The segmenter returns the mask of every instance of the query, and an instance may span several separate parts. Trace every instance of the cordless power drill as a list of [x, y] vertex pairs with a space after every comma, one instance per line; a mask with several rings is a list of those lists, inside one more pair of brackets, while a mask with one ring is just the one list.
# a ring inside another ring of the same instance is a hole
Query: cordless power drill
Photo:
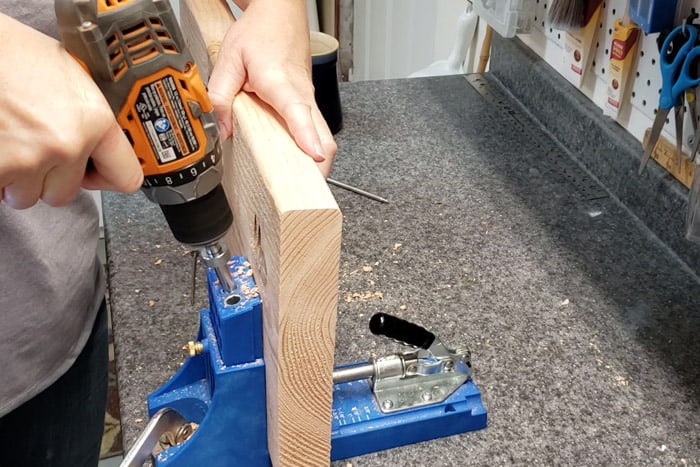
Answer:
[[144, 173], [142, 190], [149, 199], [159, 205], [176, 239], [182, 243], [199, 250], [206, 264], [214, 268], [224, 290], [230, 292], [234, 286], [227, 266], [228, 256], [221, 240], [232, 224], [233, 216], [221, 183], [222, 167], [219, 131], [207, 91], [185, 42], [175, 15], [168, 0], [55, 0], [55, 8], [60, 33], [65, 47], [91, 75], [107, 99], [122, 129], [134, 148]]

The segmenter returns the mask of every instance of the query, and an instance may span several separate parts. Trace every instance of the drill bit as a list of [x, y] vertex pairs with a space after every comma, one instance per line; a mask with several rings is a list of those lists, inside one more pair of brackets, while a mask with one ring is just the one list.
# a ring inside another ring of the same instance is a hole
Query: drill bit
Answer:
[[355, 193], [359, 194], [368, 198], [379, 202], [388, 204], [389, 202], [388, 200], [375, 194], [366, 191], [361, 189], [327, 177], [327, 183], [328, 183]]
[[196, 284], [196, 276], [198, 261], [198, 254], [196, 250], [193, 250], [190, 252], [193, 259], [192, 272], [192, 278], [191, 301], [191, 306], [194, 306], [195, 302]]

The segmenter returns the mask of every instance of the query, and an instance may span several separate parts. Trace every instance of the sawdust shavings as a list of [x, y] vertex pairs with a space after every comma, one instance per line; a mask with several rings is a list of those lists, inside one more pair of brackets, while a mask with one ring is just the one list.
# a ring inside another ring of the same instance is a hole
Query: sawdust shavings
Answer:
[[252, 289], [249, 285], [244, 283], [240, 286], [239, 290], [242, 295], [247, 299], [253, 298], [258, 296], [259, 294], [258, 288], [256, 284]]
[[379, 291], [366, 291], [364, 292], [346, 292], [344, 299], [346, 303], [357, 302], [364, 302], [374, 300], [383, 300], [383, 292]]
[[[241, 295], [248, 299], [259, 296], [259, 290], [256, 282], [252, 287], [251, 287], [247, 281], [240, 283], [239, 291]], [[254, 275], [253, 271], [252, 266], [248, 261], [244, 261], [241, 265], [236, 266], [233, 271], [233, 275], [237, 277], [242, 277], [249, 278]]]
[[614, 385], [620, 388], [627, 389], [630, 387], [630, 381], [628, 377], [624, 375], [619, 371], [611, 364], [604, 361], [602, 357], [602, 352], [599, 346], [595, 342], [591, 341], [589, 345], [593, 350], [597, 354], [601, 355], [601, 357], [596, 357], [595, 360], [597, 366], [603, 369], [608, 370], [608, 372], [612, 373], [612, 377], [614, 382]]
[[[384, 296], [383, 292], [376, 290], [366, 290], [364, 291], [355, 292], [349, 291], [345, 292], [344, 299], [345, 303], [360, 302], [365, 302], [375, 300], [382, 300]], [[361, 268], [353, 270], [346, 274], [346, 276], [353, 276], [359, 274], [364, 274], [368, 275], [365, 287], [374, 288], [375, 284], [376, 273], [375, 268], [381, 264], [381, 260], [376, 262], [364, 264]]]
[[369, 274], [370, 273], [375, 272], [374, 268], [380, 265], [381, 261], [377, 261], [373, 263], [368, 263], [364, 265], [360, 268], [358, 269], [354, 269], [349, 272], [344, 274], [344, 278], [346, 276], [353, 276], [358, 274], [361, 272]]
[[233, 274], [236, 276], [241, 277], [253, 277], [253, 270], [242, 265], [239, 265], [234, 269]]
[[621, 375], [615, 375], [614, 378], [618, 386], [625, 387], [629, 386], [629, 382], [626, 377], [625, 377]]

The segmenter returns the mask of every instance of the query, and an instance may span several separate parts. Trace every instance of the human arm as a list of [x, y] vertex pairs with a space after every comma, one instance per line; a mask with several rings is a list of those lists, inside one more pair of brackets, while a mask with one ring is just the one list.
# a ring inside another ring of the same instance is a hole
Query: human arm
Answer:
[[297, 145], [318, 163], [322, 173], [327, 176], [337, 149], [336, 143], [314, 99], [314, 90], [311, 78], [311, 60], [309, 48], [309, 32], [304, 0], [239, 0], [235, 3], [246, 12], [233, 24], [226, 34], [208, 85], [210, 95], [224, 139], [230, 137], [233, 132], [231, 102], [239, 91], [253, 92], [266, 102], [282, 117]]
[[[142, 182], [143, 174], [132, 148], [116, 121], [106, 100], [91, 78], [57, 41], [1, 13], [0, 15], [0, 60], [3, 66], [0, 74], [0, 200], [14, 208], [21, 209], [31, 207], [40, 199], [51, 205], [59, 206], [70, 203], [77, 195], [81, 186], [85, 188], [129, 192], [138, 190]], [[88, 159], [92, 159], [91, 170], [87, 171]]]

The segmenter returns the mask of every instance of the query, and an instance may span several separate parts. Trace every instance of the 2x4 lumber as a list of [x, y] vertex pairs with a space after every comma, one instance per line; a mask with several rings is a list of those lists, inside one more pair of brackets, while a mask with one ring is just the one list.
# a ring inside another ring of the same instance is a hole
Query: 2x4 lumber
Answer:
[[[279, 119], [270, 108], [254, 95], [240, 93], [233, 102], [235, 127], [233, 140], [224, 144], [224, 185], [234, 213], [234, 227], [226, 242], [232, 252], [246, 256], [252, 265], [263, 303], [264, 356], [266, 366], [268, 446], [273, 466], [320, 466], [329, 464], [332, 396], [332, 376], [337, 300], [337, 285], [341, 239], [342, 215], [315, 163], [298, 148]], [[222, 39], [234, 19], [224, 0], [186, 0], [181, 3], [181, 22], [184, 35], [205, 80], [217, 56]]]

